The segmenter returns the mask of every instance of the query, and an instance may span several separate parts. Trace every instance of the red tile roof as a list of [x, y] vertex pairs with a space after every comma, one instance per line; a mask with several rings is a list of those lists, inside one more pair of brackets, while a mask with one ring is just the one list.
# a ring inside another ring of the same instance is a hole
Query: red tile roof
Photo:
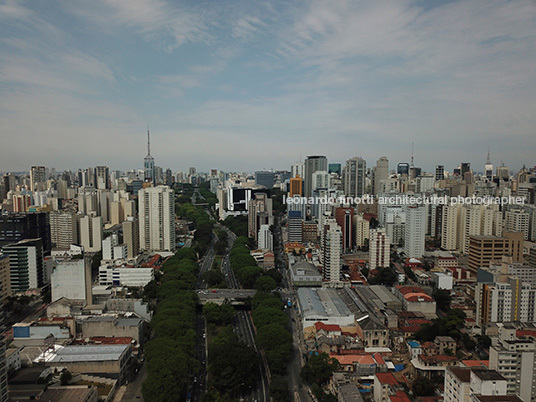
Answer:
[[316, 322], [314, 325], [316, 331], [323, 330], [327, 332], [330, 332], [341, 331], [341, 329], [339, 325], [335, 325], [325, 324], [321, 322]]
[[462, 360], [461, 363], [467, 367], [489, 367], [489, 360]]
[[398, 385], [398, 382], [392, 373], [376, 373], [375, 375], [378, 379], [378, 380], [381, 384]]

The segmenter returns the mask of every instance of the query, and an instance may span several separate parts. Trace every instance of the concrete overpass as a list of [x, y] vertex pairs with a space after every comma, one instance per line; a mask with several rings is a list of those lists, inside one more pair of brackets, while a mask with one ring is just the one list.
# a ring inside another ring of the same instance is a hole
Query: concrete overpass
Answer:
[[256, 294], [257, 290], [253, 289], [208, 289], [204, 290], [198, 290], [199, 303], [203, 305], [209, 302], [215, 303], [221, 305], [226, 303], [235, 306], [239, 306], [244, 305], [247, 300], [252, 298]]

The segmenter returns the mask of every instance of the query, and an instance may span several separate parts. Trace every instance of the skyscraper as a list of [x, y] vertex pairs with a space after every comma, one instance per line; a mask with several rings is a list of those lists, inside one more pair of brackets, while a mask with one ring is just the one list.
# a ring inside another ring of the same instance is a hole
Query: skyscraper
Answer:
[[438, 181], [442, 180], [445, 178], [444, 169], [444, 165], [436, 165], [435, 176], [435, 180]]
[[488, 147], [488, 151], [487, 158], [484, 171], [484, 175], [488, 180], [492, 180], [493, 178], [493, 165], [491, 162], [490, 150]]
[[424, 255], [425, 249], [426, 218], [426, 208], [422, 205], [414, 205], [406, 207], [406, 216], [405, 239], [404, 251], [408, 258], [420, 258]]
[[32, 192], [37, 191], [41, 191], [45, 189], [44, 185], [46, 182], [46, 168], [43, 166], [32, 166], [30, 172], [30, 189]]
[[37, 288], [43, 286], [45, 274], [44, 270], [43, 253], [43, 249], [41, 239], [27, 239], [19, 242], [2, 247], [2, 253], [9, 255], [11, 279], [11, 289], [13, 293], [18, 292], [23, 292], [31, 288]]
[[169, 187], [160, 184], [159, 186], [142, 189], [138, 192], [139, 200], [139, 223], [140, 249], [148, 251], [172, 251], [176, 249], [175, 230], [174, 193]]
[[334, 219], [329, 219], [326, 223], [323, 234], [323, 245], [322, 249], [323, 255], [323, 269], [322, 271], [324, 280], [332, 282], [338, 282], [340, 278], [342, 243], [342, 230]]
[[387, 229], [381, 228], [370, 230], [369, 255], [369, 270], [375, 269], [379, 267], [389, 267], [390, 261], [390, 239], [387, 235], [386, 230]]
[[379, 193], [381, 186], [380, 187], [381, 180], [385, 180], [388, 178], [389, 162], [387, 157], [383, 156], [377, 161], [374, 175], [373, 190], [374, 195], [377, 195]]
[[304, 197], [312, 197], [312, 176], [314, 172], [319, 171], [327, 171], [327, 158], [324, 156], [313, 155], [315, 156], [307, 156], [304, 166]]
[[355, 243], [353, 225], [354, 215], [355, 211], [353, 207], [336, 207], [335, 210], [335, 218], [338, 225], [340, 226], [342, 235], [342, 247], [343, 251], [347, 250], [351, 250], [355, 247]]
[[107, 189], [111, 188], [110, 186], [110, 182], [109, 167], [107, 166], [97, 166], [94, 171], [94, 179], [95, 187], [98, 189]]
[[366, 162], [363, 158], [359, 157], [355, 157], [348, 160], [343, 170], [343, 174], [344, 192], [347, 197], [362, 197], [365, 193], [366, 167]]
[[145, 181], [149, 181], [154, 183], [155, 175], [155, 162], [153, 157], [151, 156], [150, 151], [150, 137], [149, 128], [147, 131], [147, 147], [148, 151], [147, 155], [144, 159], [144, 179]]

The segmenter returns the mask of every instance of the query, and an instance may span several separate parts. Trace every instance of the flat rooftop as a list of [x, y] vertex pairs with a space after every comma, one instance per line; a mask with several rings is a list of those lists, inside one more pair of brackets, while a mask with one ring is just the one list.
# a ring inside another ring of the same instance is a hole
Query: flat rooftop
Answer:
[[122, 344], [120, 345], [73, 345], [56, 348], [56, 352], [51, 352], [47, 355], [45, 355], [46, 362], [53, 363], [58, 363], [67, 362], [65, 363], [84, 362], [113, 361], [118, 360], [129, 346], [129, 345]]
[[349, 316], [353, 314], [338, 295], [335, 289], [315, 288], [300, 288], [297, 292], [300, 305], [304, 316], [313, 314], [317, 315], [321, 315], [329, 317], [342, 316]]

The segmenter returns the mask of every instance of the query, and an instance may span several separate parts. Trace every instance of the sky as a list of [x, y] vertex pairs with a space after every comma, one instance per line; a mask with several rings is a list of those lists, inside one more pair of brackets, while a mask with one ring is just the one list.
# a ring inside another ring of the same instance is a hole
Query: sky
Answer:
[[291, 1], [217, 0], [126, 0], [0, 1], [0, 171], [26, 171], [34, 164], [63, 170], [102, 165], [121, 170], [142, 168], [146, 149], [147, 126], [151, 133], [151, 152], [157, 165], [177, 171], [193, 166], [199, 170], [250, 171], [266, 169], [290, 169], [290, 165], [310, 155], [327, 155], [329, 163], [343, 163], [353, 156], [362, 156], [370, 167], [384, 154], [394, 169], [399, 162], [409, 162], [413, 142], [415, 165], [431, 172], [438, 163], [451, 170], [461, 162], [470, 162], [473, 170], [482, 172], [489, 146], [494, 165], [506, 164], [513, 170], [536, 165], [536, 1], [472, 0], [449, 1], [429, 0], [295, 0]]

